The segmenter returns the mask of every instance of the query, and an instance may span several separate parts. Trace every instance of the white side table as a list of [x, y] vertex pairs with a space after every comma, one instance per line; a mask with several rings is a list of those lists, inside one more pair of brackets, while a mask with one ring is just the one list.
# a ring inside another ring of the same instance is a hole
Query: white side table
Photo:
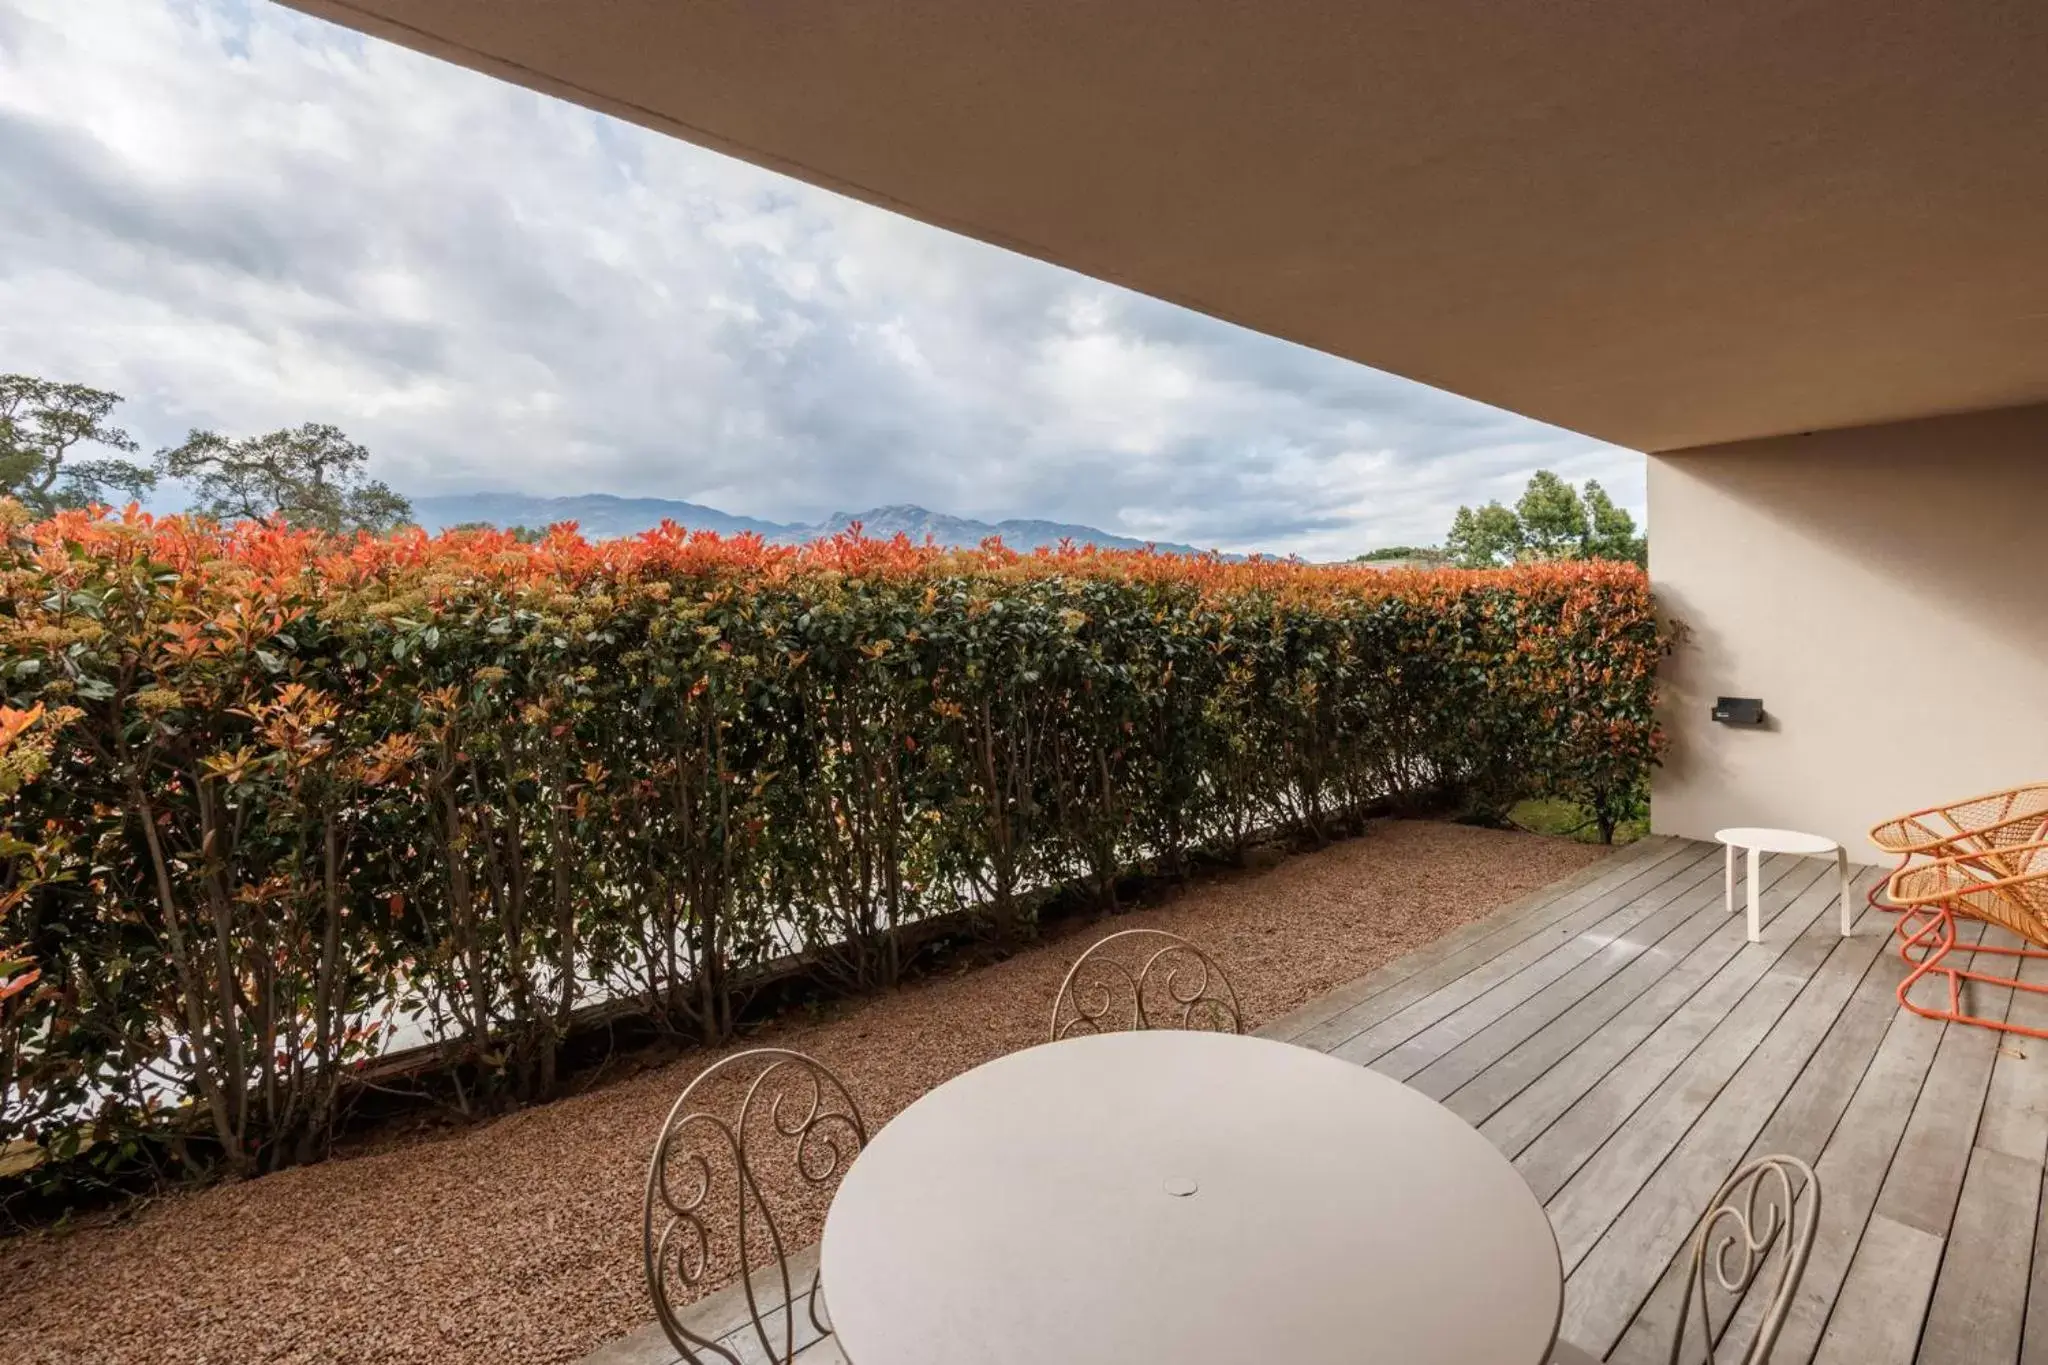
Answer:
[[1737, 848], [1747, 849], [1747, 937], [1750, 942], [1760, 942], [1759, 866], [1761, 853], [1813, 856], [1833, 855], [1837, 863], [1840, 896], [1839, 925], [1842, 936], [1850, 935], [1854, 916], [1846, 851], [1836, 841], [1817, 835], [1776, 828], [1738, 827], [1717, 830], [1715, 838], [1726, 846], [1724, 903], [1729, 914], [1735, 910], [1734, 895], [1735, 863]]

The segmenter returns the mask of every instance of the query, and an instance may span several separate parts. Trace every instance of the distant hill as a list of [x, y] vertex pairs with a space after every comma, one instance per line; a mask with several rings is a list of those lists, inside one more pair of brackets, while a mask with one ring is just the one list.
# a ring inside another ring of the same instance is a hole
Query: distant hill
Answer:
[[[586, 536], [596, 539], [636, 534], [669, 519], [684, 527], [733, 534], [751, 531], [774, 543], [792, 544], [839, 533], [858, 521], [867, 536], [886, 539], [901, 532], [920, 544], [928, 537], [946, 547], [971, 547], [991, 536], [1000, 536], [1008, 547], [1023, 551], [1058, 545], [1064, 540], [1111, 549], [1137, 549], [1151, 543], [1082, 525], [1036, 520], [1006, 520], [994, 523], [946, 515], [913, 505], [893, 505], [856, 513], [840, 513], [814, 524], [773, 522], [731, 514], [687, 501], [594, 494], [554, 498], [499, 492], [414, 497], [412, 505], [420, 524], [432, 532], [471, 522], [540, 528], [563, 521], [575, 521]], [[1153, 544], [1161, 553], [1198, 554], [1194, 546], [1162, 542]]]
[[601, 494], [548, 498], [501, 491], [411, 498], [415, 518], [429, 531], [440, 531], [459, 524], [481, 522], [501, 527], [524, 526], [538, 529], [561, 522], [574, 521], [588, 538], [601, 539], [637, 534], [670, 519], [688, 528], [735, 534], [751, 531], [777, 540], [790, 526], [731, 514], [689, 502], [655, 498], [625, 498]]
[[799, 541], [840, 533], [857, 521], [869, 537], [886, 538], [902, 533], [920, 544], [927, 536], [943, 546], [970, 547], [995, 534], [1011, 549], [1026, 550], [1057, 546], [1063, 541], [1109, 549], [1140, 549], [1149, 544], [1163, 553], [1199, 554], [1194, 546], [1169, 542], [1153, 542], [1112, 534], [1090, 526], [1031, 519], [1008, 519], [994, 523], [936, 513], [915, 505], [904, 504], [881, 507], [854, 514], [840, 513], [814, 525], [788, 527], [784, 539]]

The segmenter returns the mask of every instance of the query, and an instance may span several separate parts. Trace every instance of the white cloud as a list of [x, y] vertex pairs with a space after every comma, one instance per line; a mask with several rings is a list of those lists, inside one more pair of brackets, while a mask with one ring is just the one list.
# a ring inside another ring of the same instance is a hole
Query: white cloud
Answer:
[[196, 424], [242, 434], [305, 420], [335, 421], [372, 448], [383, 477], [415, 494], [487, 487], [671, 495], [789, 521], [902, 501], [973, 516], [1045, 516], [1165, 539], [1332, 556], [1440, 535], [1458, 502], [1513, 497], [1532, 468], [1601, 479], [1624, 504], [1641, 507], [1640, 457], [1032, 262], [264, 3], [238, 0], [9, 0], [0, 20], [0, 367], [97, 383], [130, 397], [122, 416], [147, 444], [171, 443]]

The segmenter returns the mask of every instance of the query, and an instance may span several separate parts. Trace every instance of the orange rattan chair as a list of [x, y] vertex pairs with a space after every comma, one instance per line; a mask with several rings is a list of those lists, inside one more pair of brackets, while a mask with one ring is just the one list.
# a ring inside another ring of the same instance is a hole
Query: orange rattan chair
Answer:
[[[1969, 1013], [1964, 1009], [1963, 986], [1966, 981], [2048, 995], [2048, 985], [1949, 964], [1952, 955], [1966, 959], [1985, 954], [2015, 959], [2048, 958], [2048, 837], [2025, 843], [2002, 843], [1898, 869], [1888, 881], [1888, 895], [1900, 914], [1901, 956], [1910, 970], [1898, 989], [1899, 1004], [1918, 1015], [2048, 1039], [2045, 1031]], [[2006, 929], [2034, 947], [2011, 948], [1991, 945], [1959, 945], [1955, 920], [1960, 913]], [[1946, 986], [1946, 1007], [1938, 1009], [1913, 1002], [1910, 991], [1920, 980], [1938, 976]]]
[[2048, 782], [2021, 786], [1907, 814], [1872, 827], [1869, 837], [1875, 846], [1901, 859], [1901, 870], [1915, 858], [1946, 858], [1979, 853], [1996, 854], [1999, 850], [2048, 839]]

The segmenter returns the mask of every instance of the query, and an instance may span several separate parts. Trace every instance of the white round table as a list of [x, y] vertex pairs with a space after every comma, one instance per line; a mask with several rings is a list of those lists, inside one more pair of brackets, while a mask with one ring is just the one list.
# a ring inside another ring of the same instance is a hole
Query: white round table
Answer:
[[1835, 841], [1822, 836], [1783, 829], [1763, 827], [1735, 827], [1716, 831], [1715, 839], [1725, 845], [1724, 902], [1727, 913], [1734, 913], [1735, 856], [1738, 848], [1747, 849], [1747, 936], [1749, 942], [1760, 942], [1759, 870], [1761, 853], [1835, 857], [1839, 882], [1839, 931], [1843, 937], [1851, 935], [1853, 914], [1846, 851]]
[[821, 1274], [830, 1320], [849, 1365], [1144, 1365], [1242, 1365], [1250, 1360], [1329, 1365], [1381, 1360], [1411, 1365], [1544, 1365], [1556, 1335], [1563, 1292], [1558, 1250], [1545, 1213], [1512, 1166], [1475, 1130], [1426, 1096], [1364, 1068], [1292, 1045], [1221, 1033], [1157, 1031], [1079, 1037], [1009, 1055], [940, 1085], [884, 1127], [846, 1173], [823, 1232]]

